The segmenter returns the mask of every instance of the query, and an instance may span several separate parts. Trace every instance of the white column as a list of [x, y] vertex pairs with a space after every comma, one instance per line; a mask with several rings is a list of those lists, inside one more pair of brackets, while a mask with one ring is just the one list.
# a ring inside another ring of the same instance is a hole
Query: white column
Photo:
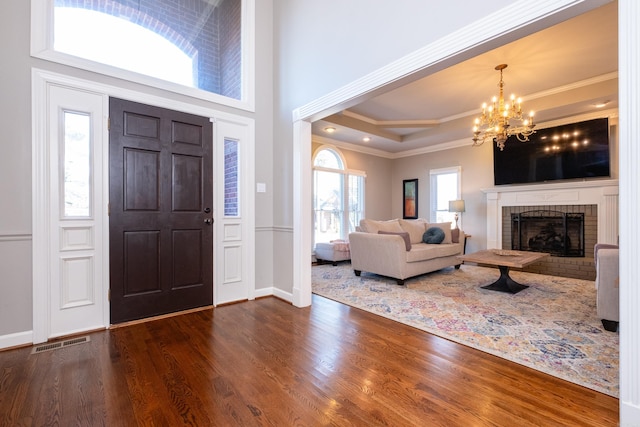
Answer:
[[[602, 203], [598, 204], [598, 242], [603, 243], [618, 244], [619, 228], [618, 224], [619, 222], [618, 217], [619, 213], [618, 209], [619, 197], [618, 198], [619, 190], [617, 187], [603, 187]], [[604, 221], [601, 219], [607, 219]]]
[[294, 123], [293, 147], [294, 151], [293, 158], [294, 162], [293, 169], [293, 223], [294, 227], [293, 246], [293, 287], [292, 304], [298, 307], [305, 307], [311, 305], [311, 272], [312, 250], [311, 245], [312, 221], [312, 213], [311, 198], [307, 196], [312, 187], [311, 146], [311, 122], [299, 120]]
[[619, 36], [619, 98], [620, 128], [619, 151], [620, 189], [620, 270], [620, 426], [640, 426], [640, 346], [640, 287], [637, 279], [638, 261], [640, 257], [640, 184], [640, 146], [637, 139], [640, 132], [640, 72], [640, 32], [637, 24], [640, 20], [640, 4], [635, 0], [619, 0], [618, 4]]

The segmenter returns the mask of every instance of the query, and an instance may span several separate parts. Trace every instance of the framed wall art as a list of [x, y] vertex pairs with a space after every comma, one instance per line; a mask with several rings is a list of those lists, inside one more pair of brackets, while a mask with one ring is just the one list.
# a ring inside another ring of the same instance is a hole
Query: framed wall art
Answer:
[[409, 180], [403, 180], [403, 219], [418, 219], [418, 179], [411, 179]]

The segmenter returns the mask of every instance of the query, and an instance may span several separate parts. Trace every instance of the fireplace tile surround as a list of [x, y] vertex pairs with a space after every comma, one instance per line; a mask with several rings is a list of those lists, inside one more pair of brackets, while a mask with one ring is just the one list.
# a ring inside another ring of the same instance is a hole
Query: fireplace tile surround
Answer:
[[568, 212], [585, 212], [585, 257], [552, 257], [523, 269], [524, 271], [590, 280], [595, 280], [595, 267], [593, 259], [593, 246], [597, 243], [618, 243], [618, 180], [606, 179], [589, 181], [548, 183], [529, 185], [500, 186], [481, 190], [486, 194], [487, 212], [487, 249], [511, 249], [511, 213], [529, 210], [546, 209]]

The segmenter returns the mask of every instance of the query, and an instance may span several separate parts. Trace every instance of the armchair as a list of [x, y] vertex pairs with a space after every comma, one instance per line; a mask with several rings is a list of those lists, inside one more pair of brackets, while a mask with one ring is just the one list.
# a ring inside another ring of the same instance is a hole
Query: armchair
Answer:
[[595, 284], [597, 291], [597, 314], [601, 320], [605, 330], [614, 332], [617, 331], [619, 322], [619, 249], [617, 245], [607, 244], [596, 244], [594, 248], [594, 259], [596, 266], [596, 277]]

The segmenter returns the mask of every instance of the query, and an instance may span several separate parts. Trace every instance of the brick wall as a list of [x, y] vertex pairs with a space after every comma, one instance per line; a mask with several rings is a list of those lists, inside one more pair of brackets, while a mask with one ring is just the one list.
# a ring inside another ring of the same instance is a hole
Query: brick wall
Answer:
[[224, 214], [227, 216], [235, 216], [239, 215], [238, 192], [238, 141], [230, 140], [225, 139], [224, 146]]
[[585, 213], [584, 229], [585, 257], [560, 257], [552, 256], [522, 269], [522, 271], [588, 280], [595, 280], [595, 266], [593, 256], [593, 248], [597, 241], [597, 205], [555, 205], [551, 206], [510, 206], [502, 208], [502, 248], [511, 249], [511, 238], [512, 232], [511, 213], [520, 213], [532, 210], [551, 210], [569, 213]]

